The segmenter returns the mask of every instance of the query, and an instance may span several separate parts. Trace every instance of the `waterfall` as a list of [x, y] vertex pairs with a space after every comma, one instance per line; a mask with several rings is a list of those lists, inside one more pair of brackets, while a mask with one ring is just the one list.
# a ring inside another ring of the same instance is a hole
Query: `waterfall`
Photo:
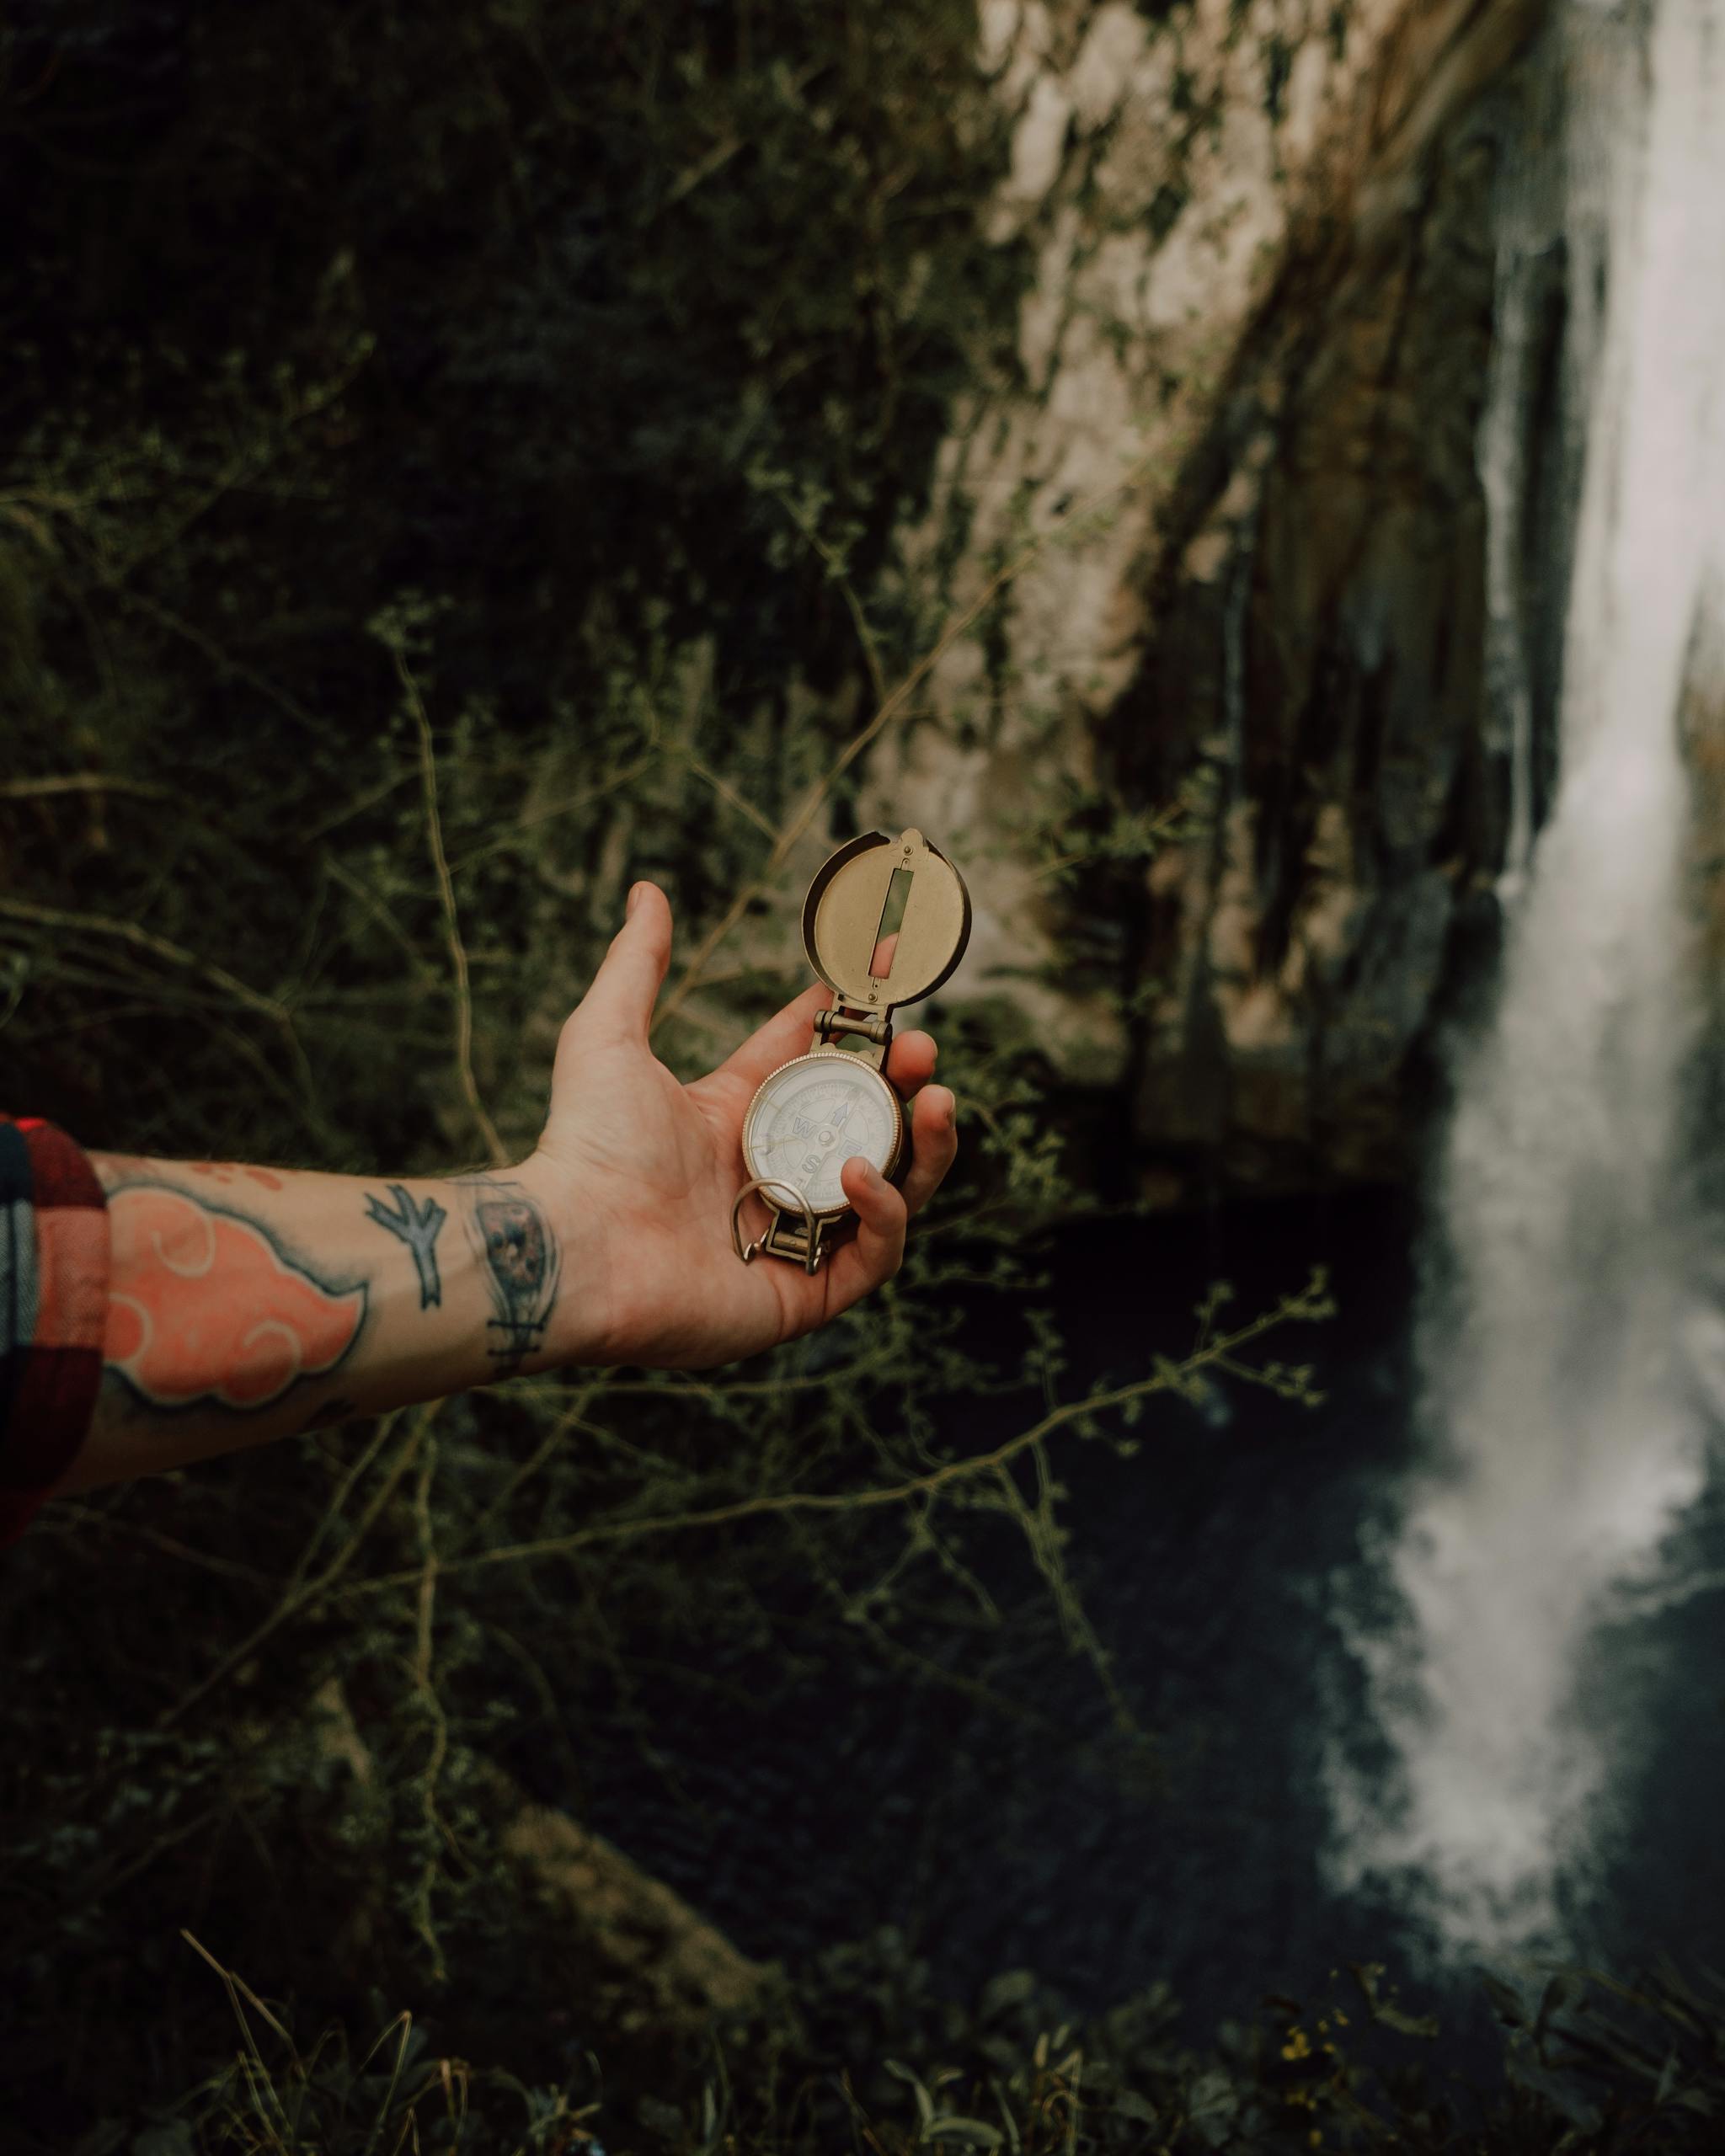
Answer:
[[[1454, 1115], [1437, 1183], [1417, 1335], [1430, 1460], [1381, 1554], [1401, 1621], [1356, 1638], [1391, 1770], [1332, 1764], [1341, 1882], [1388, 1882], [1423, 1908], [1455, 1949], [1564, 1945], [1566, 1884], [1610, 1804], [1612, 1718], [1587, 1692], [1589, 1645], [1619, 1590], [1648, 1577], [1674, 1518], [1700, 1491], [1703, 1436], [1675, 1351], [1683, 1312], [1679, 1078], [1696, 1033], [1682, 888], [1688, 812], [1679, 709], [1716, 640], [1715, 594], [1725, 548], [1725, 0], [1656, 0], [1649, 14], [1572, 3], [1555, 32], [1572, 101], [1562, 207], [1572, 302], [1570, 372], [1585, 385], [1585, 449], [1565, 624], [1557, 792], [1525, 866], [1512, 857], [1496, 1012], [1458, 1059]], [[1503, 471], [1505, 414], [1488, 411], [1480, 441], [1490, 510], [1500, 519], [1514, 509]], [[1509, 350], [1525, 330], [1514, 275], [1499, 279]], [[1510, 604], [1500, 530], [1493, 609]], [[1517, 663], [1514, 623], [1494, 636], [1500, 663]], [[1521, 678], [1520, 754], [1526, 787], [1526, 679]]]

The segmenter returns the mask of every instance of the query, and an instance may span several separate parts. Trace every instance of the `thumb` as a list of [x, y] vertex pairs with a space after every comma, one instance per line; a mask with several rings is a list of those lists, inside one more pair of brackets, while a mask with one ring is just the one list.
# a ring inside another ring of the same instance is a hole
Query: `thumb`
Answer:
[[658, 992], [668, 967], [672, 940], [672, 918], [668, 899], [653, 883], [638, 882], [630, 890], [624, 925], [615, 937], [574, 1017], [584, 1028], [595, 1027], [619, 1038], [645, 1041]]
[[841, 1186], [858, 1219], [857, 1233], [846, 1253], [854, 1262], [847, 1267], [838, 1308], [845, 1307], [895, 1275], [904, 1260], [907, 1215], [904, 1197], [863, 1157], [848, 1159], [841, 1171]]

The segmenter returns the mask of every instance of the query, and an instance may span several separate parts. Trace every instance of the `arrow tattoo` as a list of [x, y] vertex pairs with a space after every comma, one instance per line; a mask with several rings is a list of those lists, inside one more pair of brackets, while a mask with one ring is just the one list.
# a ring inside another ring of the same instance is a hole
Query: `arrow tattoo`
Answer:
[[404, 1186], [393, 1182], [387, 1187], [394, 1206], [384, 1206], [376, 1196], [367, 1194], [368, 1217], [408, 1245], [419, 1277], [421, 1310], [441, 1305], [441, 1279], [434, 1246], [446, 1214], [445, 1209], [430, 1196], [418, 1207]]

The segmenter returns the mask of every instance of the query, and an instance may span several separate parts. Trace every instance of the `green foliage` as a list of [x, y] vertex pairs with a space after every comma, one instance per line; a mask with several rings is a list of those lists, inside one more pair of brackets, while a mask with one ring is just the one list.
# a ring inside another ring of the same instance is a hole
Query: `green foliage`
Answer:
[[[533, 1139], [552, 1043], [638, 873], [671, 889], [682, 938], [660, 1046], [676, 1069], [704, 1065], [804, 979], [792, 935], [800, 829], [845, 828], [865, 734], [947, 626], [886, 572], [955, 390], [1006, 371], [1020, 260], [975, 243], [975, 213], [1004, 149], [970, 73], [968, 6], [811, 8], [793, 1], [233, 9], [89, 3], [8, 13], [0, 170], [29, 307], [0, 391], [0, 678], [9, 757], [0, 787], [0, 999], [10, 1104], [52, 1113], [92, 1145], [365, 1170], [440, 1168]], [[1092, 1396], [1070, 1387], [1026, 1239], [1085, 1205], [1023, 1017], [1008, 998], [944, 1015], [943, 1070], [965, 1104], [967, 1168], [889, 1294], [769, 1364], [702, 1379], [608, 1372], [535, 1381], [52, 1509], [0, 1576], [0, 1921], [9, 1944], [8, 2145], [86, 2153], [441, 2148], [586, 2148], [590, 2105], [628, 2094], [624, 2147], [808, 2147], [845, 2119], [877, 2148], [964, 2146], [953, 2110], [1003, 2089], [997, 2132], [1037, 2148], [1074, 2116], [1072, 2040], [1011, 1984], [957, 2022], [889, 1947], [810, 1972], [719, 2065], [633, 2023], [577, 1939], [533, 1914], [499, 1846], [511, 1787], [579, 1808], [595, 1759], [626, 1748], [660, 1773], [651, 1695], [713, 1696], [713, 1641], [748, 1656], [761, 1715], [777, 1683], [870, 1652], [924, 1684], [1007, 1705], [1024, 1613], [1043, 1609], [1144, 1748], [1068, 1572], [1057, 1449], [1090, 1440], [1132, 1455], [1146, 1407], [1220, 1373], [1306, 1396], [1310, 1374], [1259, 1359], [1265, 1328], [1325, 1315], [1322, 1283], [1235, 1326], [1209, 1302], [1191, 1352]], [[1178, 2137], [1248, 2115], [1231, 2068], [1183, 2062], [1156, 2003], [1140, 2010], [1151, 2077], [1119, 2079], [1118, 2117]], [[1172, 828], [1084, 795], [1035, 839], [1051, 880], [1083, 857], [1133, 878]], [[980, 1445], [964, 1410], [980, 1399], [1017, 1402], [1017, 1434]], [[181, 1933], [271, 1987], [273, 2004], [215, 1980]], [[932, 1650], [961, 1620], [979, 1640], [961, 1675]], [[435, 2044], [382, 2004], [407, 1997], [435, 2018]], [[999, 1298], [1008, 1325], [964, 1322]]]
[[[640, 873], [671, 889], [682, 937], [659, 1043], [674, 1068], [702, 1068], [804, 981], [791, 922], [805, 829], [843, 828], [864, 744], [946, 626], [883, 571], [895, 528], [919, 506], [950, 396], [1006, 368], [1020, 263], [974, 236], [1004, 145], [970, 71], [971, 10], [943, 0], [889, 11], [736, 5], [210, 10], [162, 3], [9, 16], [3, 174], [32, 307], [1, 394], [15, 448], [0, 478], [0, 622], [8, 731], [0, 926], [8, 1096], [114, 1149], [401, 1171], [531, 1144], [555, 1032]], [[11, 2052], [18, 2128], [61, 2148], [208, 2073], [224, 2042], [184, 1926], [311, 2014], [361, 2027], [382, 1996], [414, 1996], [529, 2086], [551, 2086], [619, 2015], [574, 1941], [534, 1923], [498, 1844], [510, 1786], [579, 1806], [591, 1761], [629, 1748], [660, 1771], [646, 1678], [704, 1697], [713, 1640], [748, 1657], [759, 1713], [788, 1676], [867, 1652], [984, 1700], [1010, 1690], [1017, 1602], [1053, 1597], [1060, 1637], [1132, 1722], [1067, 1575], [1052, 1446], [1124, 1438], [1123, 1417], [1190, 1374], [1163, 1364], [1106, 1398], [1063, 1397], [1058, 1342], [1041, 1322], [1003, 1355], [964, 1312], [1037, 1305], [1025, 1235], [1082, 1204], [1023, 1022], [1007, 999], [943, 1024], [944, 1070], [969, 1108], [969, 1167], [891, 1293], [766, 1366], [702, 1379], [601, 1372], [526, 1384], [51, 1511], [0, 1580], [7, 1641], [1, 1913], [25, 2001]], [[392, 2038], [382, 2052], [221, 2070], [138, 2146], [390, 2146], [431, 2064]], [[969, 1438], [965, 1401], [1023, 1395], [1023, 1428], [991, 1452]], [[962, 1678], [930, 1652], [943, 1625], [984, 1614], [988, 1648]], [[515, 2091], [523, 2146], [579, 2146], [569, 2114]], [[1253, 1371], [1257, 1325], [1226, 1339], [1207, 1324], [1199, 1360]], [[1109, 828], [1102, 841], [1130, 866], [1155, 835]]]
[[446, 2052], [403, 2013], [358, 2055], [335, 2026], [302, 2051], [274, 2010], [230, 1972], [222, 1972], [241, 2037], [233, 2062], [173, 2104], [129, 2143], [132, 2156], [356, 2156], [399, 2146], [481, 2156], [809, 2156], [846, 2146], [885, 2156], [1012, 2150], [1017, 2156], [1132, 2156], [1152, 2149], [1173, 2156], [1287, 2156], [1313, 2148], [1415, 2156], [1611, 2156], [1634, 2149], [1674, 2156], [1714, 2148], [1725, 2097], [1725, 1991], [1693, 1987], [1668, 1972], [1629, 1988], [1583, 1970], [1557, 1970], [1529, 1995], [1494, 1986], [1504, 2073], [1485, 2089], [1441, 2071], [1437, 2019], [1407, 2014], [1383, 1988], [1381, 1968], [1359, 1965], [1316, 2007], [1276, 1999], [1201, 2049], [1182, 2039], [1177, 2004], [1158, 1986], [1087, 2024], [1075, 2021], [1028, 1971], [1002, 1973], [964, 2005], [938, 1998], [896, 1934], [885, 1931], [863, 1945], [828, 1952], [754, 2021], [717, 2031], [705, 2051], [660, 2059], [646, 2084], [611, 2084], [596, 2057], [563, 2084], [532, 2086]]
[[[871, 727], [915, 722], [903, 685], [952, 625], [894, 572], [892, 533], [920, 508], [950, 398], [1008, 373], [1020, 259], [975, 243], [975, 213], [1005, 149], [970, 72], [968, 5], [814, 8], [786, 0], [327, 8], [32, 3], [6, 18], [0, 167], [27, 303], [0, 390], [0, 687], [9, 757], [0, 787], [0, 1007], [8, 1102], [54, 1114], [93, 1145], [400, 1172], [531, 1143], [552, 1043], [638, 873], [671, 889], [681, 937], [660, 1048], [676, 1069], [702, 1066], [803, 981], [791, 925], [808, 831], [845, 828]], [[1008, 1713], [1015, 1674], [1045, 1636], [1108, 1696], [1129, 1769], [1147, 1747], [1070, 1573], [1060, 1449], [1101, 1443], [1130, 1461], [1167, 1396], [1226, 1379], [1313, 1398], [1311, 1369], [1263, 1358], [1268, 1332], [1327, 1315], [1322, 1281], [1237, 1324], [1212, 1294], [1184, 1358], [1156, 1357], [1108, 1392], [1074, 1385], [1028, 1245], [1037, 1226], [1086, 1208], [1033, 1032], [1009, 995], [935, 1016], [966, 1127], [965, 1169], [890, 1292], [767, 1364], [702, 1377], [574, 1372], [53, 1508], [0, 1574], [0, 1921], [8, 1944], [5, 2146], [99, 2156], [301, 2152], [1142, 2148], [1690, 2147], [1718, 2104], [1715, 2005], [1661, 1988], [1604, 2020], [1596, 1989], [1515, 2023], [1512, 2093], [1489, 2114], [1344, 2058], [1342, 2013], [1279, 2009], [1197, 2052], [1156, 1993], [1081, 2030], [1021, 1973], [953, 2007], [900, 1940], [836, 1950], [772, 1987], [752, 2019], [712, 2036], [653, 2023], [566, 1922], [532, 1908], [502, 1844], [519, 1791], [580, 1810], [596, 1764], [625, 1752], [657, 1777], [665, 1703], [732, 1702], [713, 1643], [747, 1667], [737, 1742], [789, 1684], [869, 1657]], [[1016, 835], [1052, 885], [1128, 883], [1210, 804], [1198, 793], [1158, 817], [1055, 783], [1044, 827]], [[1375, 2037], [1424, 2041], [1364, 1977]], [[999, 1444], [972, 1435], [979, 1401], [1017, 1412]]]

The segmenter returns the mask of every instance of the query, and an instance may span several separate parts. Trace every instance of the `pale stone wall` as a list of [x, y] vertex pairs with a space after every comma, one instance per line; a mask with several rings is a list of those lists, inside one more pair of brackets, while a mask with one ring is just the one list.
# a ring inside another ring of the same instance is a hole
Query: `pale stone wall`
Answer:
[[[1013, 118], [1010, 168], [981, 219], [985, 244], [1027, 246], [1034, 270], [1019, 313], [1017, 382], [978, 385], [951, 424], [927, 519], [904, 538], [904, 571], [932, 617], [968, 604], [1002, 562], [1046, 534], [985, 637], [966, 638], [942, 662], [919, 715], [871, 752], [864, 819], [922, 824], [962, 853], [977, 906], [972, 953], [953, 994], [1010, 993], [1076, 1083], [1129, 1086], [1156, 1187], [1174, 1195], [1198, 1159], [1230, 1181], [1272, 1183], [1397, 1171], [1408, 1054], [1427, 1027], [1455, 921], [1496, 846], [1490, 773], [1478, 769], [1481, 515], [1471, 452], [1489, 347], [1491, 141], [1468, 120], [1538, 28], [1540, 0], [1196, 0], [1155, 19], [1121, 0], [983, 0], [979, 64]], [[1142, 819], [1194, 785], [1203, 809], [1183, 841], [1075, 889], [1057, 867], [1082, 821]]]

